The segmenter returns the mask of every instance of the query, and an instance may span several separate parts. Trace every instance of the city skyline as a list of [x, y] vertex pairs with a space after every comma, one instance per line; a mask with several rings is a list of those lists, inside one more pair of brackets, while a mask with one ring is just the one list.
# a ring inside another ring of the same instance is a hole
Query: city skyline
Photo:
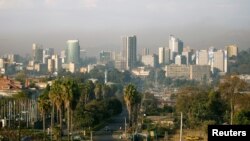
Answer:
[[180, 0], [175, 1], [171, 0], [166, 1], [164, 0], [155, 1], [147, 0], [139, 0], [135, 2], [131, 0], [109, 0], [105, 1], [97, 0], [77, 0], [73, 2], [68, 0], [46, 0], [38, 2], [27, 0], [18, 0], [14, 1], [0, 0], [0, 9], [1, 11], [0, 18], [3, 19], [0, 24], [0, 49], [1, 47], [0, 55], [7, 53], [17, 53], [23, 55], [27, 53], [31, 54], [30, 49], [33, 43], [41, 44], [45, 48], [55, 48], [56, 53], [62, 50], [66, 47], [65, 41], [72, 39], [77, 39], [81, 41], [81, 48], [87, 50], [90, 56], [97, 56], [96, 51], [107, 50], [114, 51], [118, 51], [122, 49], [122, 44], [120, 38], [125, 35], [136, 35], [138, 42], [138, 50], [149, 47], [152, 52], [157, 52], [158, 47], [163, 46], [168, 46], [168, 39], [171, 34], [183, 40], [185, 45], [195, 49], [207, 48], [211, 46], [218, 48], [223, 48], [228, 45], [232, 44], [236, 44], [240, 50], [248, 48], [250, 32], [249, 28], [250, 18], [249, 14], [250, 2], [246, 0], [232, 1], [234, 0], [224, 0], [218, 1], [214, 0], [203, 2], [205, 1], [192, 0], [188, 1]]

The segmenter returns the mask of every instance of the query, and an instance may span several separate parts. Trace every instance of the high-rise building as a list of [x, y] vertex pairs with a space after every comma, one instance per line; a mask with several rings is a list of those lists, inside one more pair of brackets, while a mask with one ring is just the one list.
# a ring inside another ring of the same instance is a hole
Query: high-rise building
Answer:
[[0, 68], [5, 68], [4, 61], [4, 59], [2, 58], [0, 58]]
[[54, 59], [48, 59], [48, 72], [53, 73], [55, 70], [55, 63]]
[[67, 56], [66, 58], [66, 50], [62, 50], [60, 54], [60, 58], [61, 58], [63, 64], [67, 63], [66, 60]]
[[86, 60], [87, 56], [87, 51], [83, 49], [81, 49], [80, 52], [80, 57], [82, 60]]
[[101, 51], [100, 54], [100, 62], [103, 63], [107, 63], [112, 60], [112, 52], [108, 51]]
[[165, 48], [163, 47], [159, 47], [158, 52], [159, 50], [159, 55], [158, 53], [159, 57], [159, 64], [161, 64], [165, 65]]
[[11, 64], [15, 63], [21, 60], [18, 59], [20, 58], [19, 55], [15, 54], [8, 54], [7, 57], [8, 62]]
[[149, 48], [143, 48], [142, 52], [142, 56], [147, 55], [151, 54], [150, 53]]
[[183, 42], [179, 39], [175, 37], [172, 35], [170, 35], [169, 40], [169, 47], [171, 51], [170, 59], [173, 60], [174, 60], [175, 56], [175, 55], [180, 54], [182, 53], [183, 49]]
[[158, 53], [159, 57], [159, 64], [161, 64], [165, 65], [170, 64], [170, 56], [171, 50], [167, 47], [159, 47], [158, 51], [159, 55]]
[[74, 63], [76, 66], [80, 64], [80, 49], [79, 40], [68, 40], [67, 42], [67, 46], [66, 53], [67, 51], [66, 55], [67, 59], [67, 63]]
[[175, 58], [175, 64], [178, 65], [182, 65], [186, 64], [187, 61], [185, 60], [187, 60], [185, 56], [179, 55], [178, 54]]
[[32, 57], [35, 63], [42, 63], [43, 61], [43, 50], [41, 46], [42, 45], [40, 45], [33, 43], [32, 48]]
[[126, 59], [126, 69], [129, 70], [133, 69], [136, 65], [137, 57], [137, 40], [135, 35], [131, 36], [127, 36], [122, 38], [123, 42], [123, 57], [125, 61]]
[[228, 45], [230, 46], [226, 46], [227, 54], [229, 58], [234, 56], [237, 57], [238, 53], [238, 47], [235, 45]]
[[208, 57], [208, 51], [206, 50], [198, 50], [200, 51], [196, 51], [196, 64], [199, 65], [208, 65], [209, 60]]
[[158, 63], [157, 58], [158, 57], [154, 54], [152, 55], [146, 55], [142, 56], [142, 63], [147, 66], [156, 67]]
[[54, 71], [57, 72], [61, 70], [62, 68], [62, 59], [58, 56], [60, 55], [52, 55], [52, 59], [54, 60]]
[[191, 65], [192, 60], [191, 56], [192, 58], [192, 53], [187, 51], [183, 52], [182, 51], [182, 56], [185, 56], [186, 60], [185, 64], [189, 65], [190, 63]]
[[51, 59], [51, 57], [54, 53], [54, 48], [45, 48], [43, 51], [43, 63], [47, 64], [47, 61], [50, 57]]
[[223, 50], [217, 50], [219, 51], [215, 51], [214, 54], [214, 58], [213, 69], [216, 69], [220, 72], [227, 72], [227, 58], [226, 54], [227, 56], [227, 51]]
[[164, 56], [165, 60], [164, 61], [166, 65], [170, 64], [171, 51], [170, 48], [166, 47], [165, 50], [165, 58]]

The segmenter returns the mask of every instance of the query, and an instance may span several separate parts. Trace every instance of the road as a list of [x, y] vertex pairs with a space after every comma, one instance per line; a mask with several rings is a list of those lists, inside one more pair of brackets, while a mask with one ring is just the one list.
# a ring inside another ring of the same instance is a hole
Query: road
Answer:
[[118, 115], [112, 118], [111, 122], [106, 125], [105, 127], [98, 131], [95, 131], [93, 134], [93, 141], [109, 141], [124, 140], [120, 138], [125, 132], [125, 117], [127, 117], [127, 110], [123, 108], [123, 112]]

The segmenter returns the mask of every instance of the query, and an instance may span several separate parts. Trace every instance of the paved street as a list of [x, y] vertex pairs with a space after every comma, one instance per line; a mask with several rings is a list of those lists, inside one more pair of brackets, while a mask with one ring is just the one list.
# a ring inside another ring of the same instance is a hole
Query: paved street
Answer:
[[124, 140], [119, 137], [121, 137], [125, 130], [125, 117], [127, 117], [127, 113], [126, 109], [123, 109], [122, 113], [113, 118], [112, 118], [111, 122], [106, 125], [105, 127], [100, 130], [93, 133], [93, 140], [96, 141], [107, 141]]

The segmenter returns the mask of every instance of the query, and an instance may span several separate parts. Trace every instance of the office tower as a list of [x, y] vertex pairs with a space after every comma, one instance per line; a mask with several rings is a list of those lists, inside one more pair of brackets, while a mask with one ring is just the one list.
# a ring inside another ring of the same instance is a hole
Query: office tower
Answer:
[[164, 61], [166, 65], [170, 64], [170, 58], [171, 54], [170, 56], [171, 52], [170, 48], [166, 47], [165, 50], [165, 56], [164, 54], [165, 58], [164, 56], [165, 60]]
[[157, 59], [157, 55], [153, 54], [154, 55], [146, 55], [142, 56], [142, 63], [147, 66], [154, 67], [156, 67], [158, 63]]
[[237, 57], [238, 53], [238, 47], [235, 45], [228, 45], [230, 46], [226, 46], [227, 54], [229, 58], [234, 56]]
[[159, 57], [159, 64], [161, 64], [165, 65], [165, 48], [163, 47], [159, 47], [158, 52], [159, 50], [159, 55], [158, 53]]
[[0, 58], [0, 68], [4, 68], [4, 59], [2, 58]]
[[50, 57], [51, 59], [51, 57], [54, 53], [54, 49], [52, 48], [45, 48], [43, 51], [43, 63], [47, 64], [47, 61]]
[[179, 55], [178, 54], [175, 58], [175, 64], [178, 65], [186, 64], [187, 61], [185, 60], [187, 60], [185, 56]]
[[52, 59], [54, 60], [54, 71], [57, 72], [61, 70], [62, 68], [62, 59], [58, 56], [60, 55], [52, 55]]
[[182, 56], [185, 56], [186, 60], [185, 64], [189, 65], [190, 63], [191, 65], [192, 60], [191, 56], [192, 58], [192, 53], [190, 52], [182, 52]]
[[87, 51], [83, 49], [81, 49], [80, 52], [80, 57], [82, 60], [86, 60], [87, 56]]
[[158, 52], [159, 50], [159, 55], [158, 53], [159, 57], [159, 64], [164, 64], [162, 65], [170, 64], [170, 56], [171, 50], [167, 47], [159, 47]]
[[142, 56], [147, 55], [151, 54], [150, 53], [149, 48], [143, 48], [142, 52]]
[[213, 69], [217, 69], [217, 71], [222, 72], [227, 72], [227, 51], [221, 50], [217, 50], [219, 51], [215, 51], [214, 54], [214, 58]]
[[53, 73], [55, 70], [55, 63], [54, 59], [48, 59], [48, 72]]
[[99, 57], [101, 58], [99, 58], [101, 63], [107, 63], [112, 60], [112, 52], [106, 51], [101, 51], [99, 55], [101, 55]]
[[134, 35], [132, 36], [127, 36], [122, 38], [123, 42], [123, 58], [126, 62], [126, 69], [129, 70], [133, 69], [136, 65], [137, 58], [136, 54], [137, 56], [137, 43], [136, 36]]
[[173, 60], [174, 60], [175, 56], [176, 55], [181, 54], [183, 50], [183, 42], [179, 39], [175, 37], [172, 35], [170, 35], [169, 40], [169, 47], [171, 51], [170, 59]]
[[117, 61], [123, 60], [122, 52], [113, 52], [112, 55], [112, 60]]
[[199, 65], [208, 65], [209, 60], [208, 57], [208, 51], [206, 50], [198, 50], [200, 51], [196, 51], [196, 64]]
[[43, 50], [41, 46], [42, 45], [40, 45], [33, 43], [32, 48], [32, 57], [34, 62], [37, 63], [42, 63], [43, 61]]
[[211, 72], [214, 73], [214, 52], [217, 50], [213, 47], [210, 47], [208, 50], [208, 65], [212, 66], [211, 67]]
[[20, 56], [16, 54], [8, 54], [7, 57], [8, 62], [11, 64], [15, 63], [21, 60], [19, 60], [20, 58]]
[[67, 42], [66, 55], [67, 59], [67, 63], [74, 63], [77, 67], [80, 63], [80, 48], [79, 41], [77, 40], [68, 40]]
[[60, 54], [60, 58], [61, 58], [63, 64], [67, 63], [66, 62], [66, 57], [67, 59], [66, 55], [66, 51], [64, 50], [62, 50]]

